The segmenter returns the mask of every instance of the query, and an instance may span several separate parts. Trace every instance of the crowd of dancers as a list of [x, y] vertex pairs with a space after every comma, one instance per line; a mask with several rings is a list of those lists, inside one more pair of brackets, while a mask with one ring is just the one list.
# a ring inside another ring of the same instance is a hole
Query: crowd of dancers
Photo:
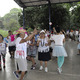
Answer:
[[[45, 72], [48, 72], [48, 68], [47, 64], [50, 59], [51, 61], [51, 57], [56, 57], [57, 59], [58, 68], [57, 69], [60, 74], [62, 71], [62, 67], [64, 62], [64, 58], [68, 56], [66, 51], [63, 45], [64, 45], [65, 41], [65, 37], [66, 39], [70, 39], [78, 42], [78, 44], [77, 48], [79, 51], [78, 55], [80, 55], [80, 31], [77, 30], [73, 31], [74, 30], [69, 31], [69, 30], [65, 32], [64, 30], [60, 30], [60, 27], [59, 27], [54, 28], [53, 26], [53, 30], [51, 32], [44, 30], [40, 30], [34, 29], [34, 31], [30, 33], [26, 33], [26, 30], [24, 29], [19, 29], [17, 32], [17, 34], [13, 35], [11, 31], [8, 31], [8, 35], [6, 39], [5, 40], [1, 34], [0, 35], [0, 70], [2, 70], [1, 60], [1, 56], [3, 60], [3, 66], [4, 70], [6, 68], [5, 63], [6, 49], [7, 45], [9, 50], [10, 56], [10, 58], [15, 58], [16, 62], [16, 71], [13, 72], [13, 73], [19, 80], [23, 80], [23, 78], [25, 74], [28, 70], [27, 69], [27, 60], [31, 61], [32, 63], [31, 70], [37, 69], [36, 68], [36, 63], [35, 58], [37, 55], [38, 52], [38, 59], [40, 62], [40, 66], [39, 70], [43, 70], [44, 68]], [[19, 78], [19, 73], [21, 73], [21, 75]], [[44, 66], [43, 68], [43, 64], [44, 62]]]

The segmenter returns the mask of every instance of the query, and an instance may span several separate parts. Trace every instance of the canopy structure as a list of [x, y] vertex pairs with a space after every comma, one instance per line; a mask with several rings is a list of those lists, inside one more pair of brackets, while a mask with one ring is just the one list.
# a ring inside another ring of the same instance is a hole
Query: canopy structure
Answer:
[[75, 2], [79, 2], [80, 0], [14, 0], [19, 6], [23, 8], [23, 28], [25, 28], [25, 18], [24, 13], [25, 15], [24, 9], [27, 7], [39, 6], [43, 5], [47, 5], [48, 3], [49, 9], [49, 30], [51, 30], [51, 24], [50, 26], [51, 20], [51, 7], [50, 9], [51, 4], [56, 3], [68, 3]]
[[44, 5], [49, 3], [53, 4], [51, 3], [65, 3], [76, 2], [80, 1], [80, 0], [14, 0], [19, 6], [24, 7], [26, 7], [37, 6]]

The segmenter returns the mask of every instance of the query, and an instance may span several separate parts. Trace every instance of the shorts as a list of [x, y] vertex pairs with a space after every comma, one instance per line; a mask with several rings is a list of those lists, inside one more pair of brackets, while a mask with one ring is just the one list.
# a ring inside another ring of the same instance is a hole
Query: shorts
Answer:
[[16, 59], [16, 70], [18, 68], [19, 71], [27, 71], [27, 60], [25, 59], [18, 59], [20, 58]]
[[16, 47], [14, 46], [9, 46], [9, 52], [15, 51], [16, 49]]

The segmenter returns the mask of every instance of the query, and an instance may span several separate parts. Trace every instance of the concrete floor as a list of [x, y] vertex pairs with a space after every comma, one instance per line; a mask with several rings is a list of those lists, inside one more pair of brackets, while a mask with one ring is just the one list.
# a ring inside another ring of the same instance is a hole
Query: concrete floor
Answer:
[[[47, 73], [44, 72], [44, 69], [43, 71], [39, 71], [39, 61], [38, 61], [36, 57], [36, 59], [37, 67], [36, 65], [36, 70], [30, 70], [31, 62], [28, 62], [28, 74], [26, 75], [25, 76], [24, 80], [80, 80], [80, 56], [76, 54], [78, 53], [77, 46], [77, 42], [71, 41], [66, 41], [65, 46], [66, 50], [68, 54], [68, 56], [69, 57], [65, 58], [65, 62], [63, 66], [63, 70], [62, 74], [58, 74], [57, 69], [57, 59], [56, 58], [52, 58], [52, 60], [48, 62], [48, 64], [49, 72]], [[4, 68], [1, 72], [0, 70], [0, 80], [17, 80], [13, 74], [13, 72], [15, 69], [15, 59], [10, 59], [10, 57], [9, 53], [7, 53], [6, 58], [6, 67], [5, 71]]]

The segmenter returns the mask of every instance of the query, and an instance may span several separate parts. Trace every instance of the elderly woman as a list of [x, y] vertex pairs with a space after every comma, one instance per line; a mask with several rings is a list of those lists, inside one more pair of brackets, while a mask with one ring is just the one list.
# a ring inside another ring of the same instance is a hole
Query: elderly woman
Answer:
[[44, 69], [43, 68], [43, 61], [45, 64], [45, 72], [48, 72], [47, 63], [51, 58], [49, 51], [49, 40], [46, 36], [45, 38], [45, 31], [43, 29], [40, 33], [40, 36], [37, 42], [38, 48], [38, 59], [40, 62], [40, 70]]
[[27, 53], [26, 48], [27, 50], [26, 46], [26, 43], [25, 42], [32, 39], [32, 38], [37, 32], [37, 30], [34, 30], [34, 33], [27, 37], [25, 37], [24, 32], [26, 31], [23, 30], [19, 32], [19, 36], [17, 38], [15, 42], [16, 46], [15, 56], [16, 60], [16, 64], [17, 62], [16, 67], [17, 68], [18, 66], [18, 70], [13, 72], [17, 79], [18, 78], [19, 78], [18, 72], [19, 73], [21, 70], [21, 74], [20, 79], [18, 80], [23, 80], [23, 78], [25, 74], [25, 73], [27, 70], [27, 63], [26, 58], [27, 56], [26, 51]]

